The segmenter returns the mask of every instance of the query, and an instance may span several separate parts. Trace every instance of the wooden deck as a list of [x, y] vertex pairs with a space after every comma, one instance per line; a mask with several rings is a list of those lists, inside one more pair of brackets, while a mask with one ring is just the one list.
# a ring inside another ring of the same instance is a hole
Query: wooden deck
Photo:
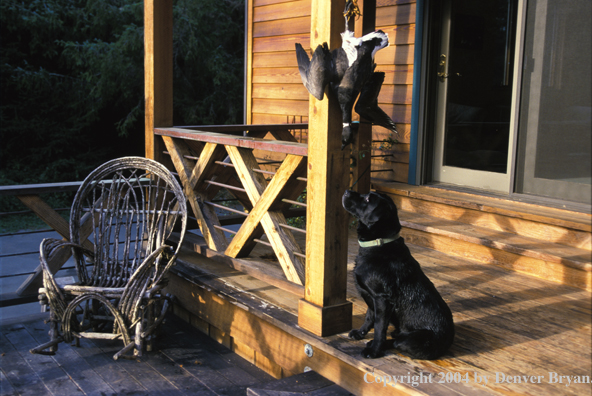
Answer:
[[[436, 361], [415, 361], [391, 351], [383, 358], [375, 360], [363, 359], [360, 354], [365, 342], [349, 340], [346, 333], [320, 339], [297, 326], [298, 296], [270, 285], [213, 260], [185, 251], [170, 283], [179, 298], [178, 313], [198, 326], [205, 326], [220, 332], [236, 346], [244, 345], [253, 360], [262, 355], [269, 359], [268, 365], [275, 368], [275, 377], [287, 376], [301, 372], [307, 366], [356, 394], [382, 394], [479, 395], [485, 394], [590, 395], [592, 336], [590, 292], [517, 273], [494, 265], [477, 263], [411, 244], [412, 252], [448, 303], [453, 313], [456, 326], [455, 342], [447, 355]], [[354, 327], [361, 325], [366, 306], [357, 294], [350, 274], [348, 299], [354, 303]], [[357, 244], [352, 231], [349, 242], [349, 270], [353, 269], [353, 260], [357, 251]], [[250, 257], [273, 257], [270, 250], [261, 245]], [[399, 377], [399, 383], [385, 387], [377, 381], [386, 376]], [[310, 344], [315, 352], [313, 358], [307, 358], [301, 349], [304, 344]], [[423, 378], [424, 383], [412, 385], [414, 375]], [[193, 249], [200, 251], [199, 239], [190, 238], [194, 243]]]
[[75, 395], [193, 395], [203, 396], [226, 395], [245, 395], [248, 387], [261, 385], [274, 381], [272, 377], [172, 314], [165, 323], [155, 351], [144, 354], [138, 361], [121, 359], [115, 362], [111, 357], [121, 346], [121, 342], [82, 340], [80, 349], [63, 343], [55, 356], [32, 355], [27, 350], [47, 340], [47, 327], [41, 319], [2, 326], [0, 338], [0, 394], [4, 396], [21, 395], [41, 396], [46, 395], [66, 396]]

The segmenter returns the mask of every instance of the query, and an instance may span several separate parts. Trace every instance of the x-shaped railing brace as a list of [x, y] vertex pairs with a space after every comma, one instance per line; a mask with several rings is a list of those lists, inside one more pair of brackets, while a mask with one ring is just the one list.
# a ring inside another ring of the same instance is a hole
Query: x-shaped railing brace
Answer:
[[[295, 200], [306, 187], [306, 182], [298, 178], [306, 174], [306, 157], [289, 153], [269, 183], [262, 174], [255, 171], [260, 169], [252, 149], [205, 142], [195, 165], [185, 156], [191, 157], [193, 153], [183, 141], [163, 136], [165, 144], [184, 187], [186, 194], [197, 220], [200, 229], [209, 248], [233, 257], [246, 257], [255, 245], [255, 240], [265, 233], [288, 280], [298, 284], [303, 284], [305, 275], [303, 254], [290, 230], [283, 227], [287, 224], [283, 211], [291, 205], [282, 200]], [[227, 185], [235, 174], [238, 176], [246, 195], [231, 191], [247, 209], [252, 208], [239, 230], [229, 245], [220, 227], [220, 223], [214, 208], [204, 202], [213, 198], [220, 187], [206, 182], [214, 180]], [[228, 157], [231, 161], [226, 168], [215, 163], [223, 161]]]

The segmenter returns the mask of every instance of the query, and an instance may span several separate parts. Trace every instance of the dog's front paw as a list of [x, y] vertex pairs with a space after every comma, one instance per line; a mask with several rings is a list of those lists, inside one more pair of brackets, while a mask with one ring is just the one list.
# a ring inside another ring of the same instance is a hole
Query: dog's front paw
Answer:
[[[372, 359], [377, 358], [384, 356], [384, 354], [380, 349], [372, 348], [371, 345], [363, 349], [362, 353], [361, 354], [364, 358], [368, 358]], [[373, 342], [369, 342], [367, 345], [372, 343]]]
[[353, 329], [355, 330], [351, 330], [348, 336], [351, 338], [358, 340], [362, 340], [367, 333], [367, 332], [361, 330]]

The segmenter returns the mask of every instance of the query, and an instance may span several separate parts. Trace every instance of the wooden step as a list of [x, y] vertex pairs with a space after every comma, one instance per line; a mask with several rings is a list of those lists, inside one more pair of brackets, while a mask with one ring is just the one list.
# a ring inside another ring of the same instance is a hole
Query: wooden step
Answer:
[[498, 265], [519, 272], [587, 290], [592, 290], [592, 214], [513, 201], [503, 196], [488, 196], [448, 190], [427, 186], [415, 186], [399, 183], [384, 183], [373, 181], [373, 189], [390, 194], [399, 209], [404, 230], [403, 234], [409, 242], [441, 251], [459, 257], [469, 258], [478, 262]]
[[513, 201], [499, 197], [492, 197], [446, 190], [425, 186], [414, 186], [398, 183], [383, 183], [374, 181], [373, 185], [374, 189], [387, 193], [392, 197], [400, 210], [421, 214], [487, 228], [491, 230], [511, 233], [563, 245], [569, 246], [592, 251], [592, 215], [589, 214]]
[[[182, 250], [177, 265], [173, 267], [169, 285], [186, 311], [180, 311], [187, 320], [200, 325], [206, 322], [231, 338], [231, 345], [243, 345], [256, 351], [254, 361], [273, 362], [282, 366], [280, 371], [289, 375], [302, 372], [307, 366], [344, 389], [359, 395], [456, 395], [460, 396], [503, 395], [589, 395], [591, 334], [590, 317], [590, 292], [528, 276], [496, 266], [467, 260], [413, 244], [407, 245], [451, 309], [455, 323], [455, 340], [448, 353], [441, 359], [431, 361], [410, 359], [390, 349], [381, 359], [365, 359], [360, 354], [370, 336], [363, 340], [351, 340], [346, 333], [324, 338], [316, 337], [297, 326], [298, 302], [301, 297], [279, 290], [264, 282], [193, 253], [193, 248]], [[350, 272], [347, 297], [354, 305], [354, 328], [363, 321], [366, 307], [353, 284], [353, 277]], [[571, 376], [572, 382], [568, 385], [550, 380], [551, 373]], [[433, 382], [420, 382], [416, 387], [408, 377], [421, 374], [432, 377]], [[352, 230], [348, 243], [352, 252], [357, 246], [356, 232]], [[532, 377], [541, 378], [541, 383], [533, 384], [522, 379]], [[306, 343], [313, 347], [312, 357], [305, 354]], [[386, 387], [380, 378], [388, 378], [390, 382]], [[348, 267], [353, 269], [353, 256], [348, 261]], [[455, 380], [454, 374], [462, 375], [461, 381]], [[495, 381], [502, 376], [510, 381]], [[267, 262], [268, 267], [278, 263]]]
[[455, 221], [401, 210], [399, 214], [403, 228], [402, 235], [407, 242], [437, 250], [451, 255], [470, 259], [478, 262], [498, 265], [508, 269], [587, 290], [592, 290], [592, 265], [590, 261], [590, 251], [583, 249], [542, 240]]

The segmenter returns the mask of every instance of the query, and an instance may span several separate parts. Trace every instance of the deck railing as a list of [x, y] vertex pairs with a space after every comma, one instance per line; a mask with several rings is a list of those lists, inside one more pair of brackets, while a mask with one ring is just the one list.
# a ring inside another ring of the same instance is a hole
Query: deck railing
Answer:
[[[305, 230], [288, 224], [287, 218], [305, 214], [306, 203], [297, 200], [306, 189], [307, 145], [297, 141], [290, 131], [306, 129], [306, 124], [282, 124], [275, 125], [211, 126], [175, 128], [155, 128], [154, 133], [162, 137], [171, 160], [179, 176], [205, 242], [202, 253], [221, 259], [233, 266], [284, 289], [302, 295], [305, 276], [305, 255], [294, 236], [294, 232], [305, 233]], [[273, 249], [284, 275], [280, 277], [271, 275], [249, 261], [239, 260], [248, 256], [258, 242], [267, 245]], [[240, 209], [230, 208], [213, 202], [222, 189], [240, 204]], [[240, 226], [236, 231], [223, 226], [220, 211], [232, 212]], [[277, 140], [263, 139], [267, 133], [271, 134]], [[232, 238], [227, 238], [226, 234], [233, 234]], [[261, 238], [265, 234], [267, 241]]]
[[[159, 129], [155, 132], [163, 137], [170, 158], [184, 187], [195, 216], [188, 227], [199, 228], [206, 243], [193, 246], [201, 254], [222, 261], [235, 268], [299, 296], [303, 296], [305, 254], [295, 239], [294, 233], [305, 234], [305, 229], [288, 224], [288, 219], [306, 216], [306, 203], [298, 200], [306, 188], [306, 165], [307, 145], [298, 142], [294, 135], [301, 136], [306, 124], [284, 124], [259, 126], [217, 126]], [[65, 239], [70, 238], [68, 221], [41, 197], [45, 194], [76, 191], [82, 182], [27, 185], [0, 186], [0, 195], [14, 196], [51, 228], [39, 231], [56, 231]], [[28, 276], [15, 292], [3, 293], [0, 301], [1, 307], [36, 301], [38, 289], [42, 286], [42, 273], [38, 267], [35, 271], [17, 271], [13, 274], [2, 276]], [[244, 260], [258, 243], [270, 246], [274, 250], [284, 274], [259, 266], [252, 260]], [[29, 255], [37, 262], [37, 244], [19, 255]], [[60, 271], [70, 256], [68, 251], [53, 270]], [[215, 199], [221, 191], [226, 191], [230, 199]], [[262, 138], [267, 133], [280, 140], [267, 140]], [[227, 228], [232, 225], [240, 225], [239, 230]], [[237, 201], [238, 205], [228, 205], [228, 201]], [[5, 213], [3, 217], [23, 213]]]
[[[307, 215], [312, 198], [311, 194], [319, 192], [310, 184], [308, 168], [312, 166], [308, 158], [309, 145], [298, 141], [294, 136], [307, 129], [307, 124], [282, 124], [272, 125], [208, 126], [154, 128], [155, 138], [162, 139], [158, 145], [165, 149], [157, 159], [175, 170], [182, 184], [194, 216], [193, 228], [199, 228], [203, 239], [192, 238], [193, 249], [198, 252], [300, 297], [299, 321], [312, 323], [313, 333], [330, 334], [334, 322], [351, 320], [351, 304], [345, 300], [345, 261], [338, 268], [325, 258], [328, 249], [341, 250], [340, 257], [348, 254], [342, 243], [344, 232], [339, 230], [339, 238], [333, 235], [322, 243], [317, 236], [306, 235], [307, 230], [289, 223], [290, 218]], [[21, 186], [3, 187], [2, 194], [15, 195], [41, 218], [65, 238], [69, 237], [68, 222], [38, 197], [39, 193], [49, 191], [76, 190], [80, 182], [51, 185]], [[280, 265], [262, 265], [261, 260], [248, 257], [257, 244], [269, 245]], [[19, 295], [34, 296], [41, 285], [41, 271], [35, 271], [19, 289]], [[356, 176], [356, 168], [339, 176], [339, 191], [347, 187]], [[320, 217], [328, 225], [308, 224], [318, 233], [328, 226], [334, 227], [333, 223], [324, 217], [325, 212], [317, 208], [312, 218]], [[327, 301], [328, 306], [309, 300], [310, 294], [315, 290], [325, 290], [321, 301]], [[315, 324], [319, 315], [327, 315], [321, 327]], [[338, 210], [333, 216], [342, 219], [334, 223], [344, 223], [342, 213]], [[339, 287], [328, 286], [339, 275]], [[343, 159], [349, 158], [349, 153], [339, 152]], [[57, 271], [69, 257], [65, 256]], [[271, 138], [264, 138], [269, 133]], [[230, 200], [236, 204], [229, 205]]]
[[[30, 210], [0, 214], [4, 220], [11, 216], [16, 216], [33, 213], [51, 228], [31, 231], [20, 231], [1, 234], [2, 237], [14, 236], [52, 231], [56, 230], [64, 239], [69, 239], [69, 225], [66, 219], [57, 212], [69, 211], [69, 208], [54, 209], [47, 202], [47, 195], [58, 193], [75, 193], [82, 182], [57, 183], [0, 186], [0, 195], [7, 196], [14, 196]], [[0, 306], [6, 306], [17, 305], [37, 301], [38, 290], [42, 285], [42, 269], [38, 266], [34, 271], [26, 269], [20, 270], [16, 269], [10, 273], [3, 270], [2, 278], [21, 276], [27, 277], [14, 292], [7, 292], [3, 289], [0, 299]], [[6, 259], [15, 259], [25, 256], [30, 256], [32, 260], [38, 263], [40, 238], [38, 243], [32, 246], [25, 251], [7, 254], [3, 254], [1, 258]], [[71, 255], [69, 251], [64, 250], [64, 254], [54, 262], [56, 272], [65, 268], [63, 266]], [[86, 242], [87, 247], [91, 247], [90, 242]]]

